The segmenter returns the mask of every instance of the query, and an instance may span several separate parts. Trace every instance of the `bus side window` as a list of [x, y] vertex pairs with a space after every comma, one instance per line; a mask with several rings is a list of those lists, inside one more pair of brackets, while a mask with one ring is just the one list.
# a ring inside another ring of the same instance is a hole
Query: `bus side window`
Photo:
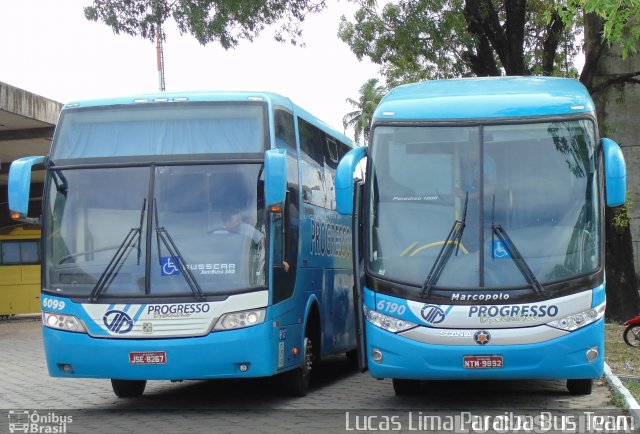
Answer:
[[326, 136], [325, 145], [323, 150], [324, 152], [324, 184], [326, 197], [325, 206], [327, 209], [334, 210], [336, 209], [335, 189], [335, 173], [339, 160], [337, 141], [333, 137]]
[[275, 136], [275, 147], [281, 149], [286, 149], [288, 154], [292, 156], [296, 156], [297, 152], [295, 138], [295, 131], [293, 121], [293, 115], [282, 109], [276, 109], [274, 112]]
[[307, 203], [322, 207], [326, 206], [326, 200], [324, 176], [324, 153], [325, 133], [314, 126], [300, 118], [298, 118], [301, 158], [300, 160], [302, 175], [303, 201]]

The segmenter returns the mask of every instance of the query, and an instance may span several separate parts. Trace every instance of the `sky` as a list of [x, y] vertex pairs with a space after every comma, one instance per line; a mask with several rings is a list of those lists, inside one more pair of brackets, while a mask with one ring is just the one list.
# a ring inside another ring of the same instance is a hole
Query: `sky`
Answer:
[[[268, 29], [252, 42], [242, 41], [236, 49], [227, 51], [213, 43], [203, 47], [190, 34], [180, 35], [174, 24], [165, 26], [167, 37], [164, 46], [166, 91], [211, 90], [240, 90], [277, 92], [290, 98], [300, 106], [342, 132], [342, 117], [354, 108], [344, 100], [349, 97], [357, 100], [359, 87], [370, 78], [378, 76], [379, 66], [364, 60], [359, 62], [347, 45], [337, 37], [340, 15], [352, 16], [356, 6], [344, 0], [329, 0], [329, 7], [319, 14], [309, 16], [303, 24], [302, 47], [275, 42], [272, 30]], [[155, 43], [141, 38], [114, 34], [106, 24], [86, 20], [82, 8], [91, 4], [91, 0], [0, 0], [0, 81], [62, 103], [86, 99], [156, 92], [158, 88]]]

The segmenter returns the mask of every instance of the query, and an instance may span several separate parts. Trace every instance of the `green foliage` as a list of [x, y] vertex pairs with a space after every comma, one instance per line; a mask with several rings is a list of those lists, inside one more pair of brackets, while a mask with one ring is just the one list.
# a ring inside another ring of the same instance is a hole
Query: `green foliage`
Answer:
[[340, 23], [339, 37], [349, 45], [358, 58], [368, 57], [375, 63], [382, 65], [383, 73], [390, 85], [437, 77], [450, 77], [467, 76], [471, 73], [463, 58], [463, 53], [471, 49], [474, 43], [473, 39], [465, 30], [464, 16], [460, 13], [464, 6], [462, 0], [423, 0], [388, 3], [379, 11], [372, 2], [364, 0], [355, 2], [360, 6], [354, 17], [355, 22], [350, 22], [343, 16]]
[[354, 127], [354, 137], [357, 144], [360, 144], [360, 137], [363, 137], [365, 146], [368, 143], [370, 130], [370, 126], [373, 114], [378, 104], [386, 92], [386, 88], [378, 83], [380, 81], [376, 78], [371, 78], [361, 86], [359, 91], [360, 95], [357, 101], [349, 97], [345, 100], [357, 109], [347, 114], [343, 117], [343, 125], [345, 129], [349, 127]]
[[268, 25], [278, 25], [275, 36], [276, 40], [296, 43], [301, 34], [300, 25], [308, 13], [315, 13], [325, 9], [325, 0], [316, 2], [304, 0], [182, 0], [178, 1], [160, 0], [94, 0], [92, 6], [84, 8], [86, 18], [92, 21], [101, 21], [111, 27], [116, 34], [139, 35], [146, 39], [155, 40], [159, 27], [170, 18], [174, 20], [182, 34], [187, 33], [191, 34], [203, 45], [212, 42], [218, 42], [226, 49], [235, 47], [241, 39], [253, 40]]
[[637, 53], [638, 42], [640, 41], [640, 0], [569, 0], [569, 9], [581, 9], [586, 13], [594, 13], [605, 19], [603, 31], [603, 39], [610, 43], [614, 43], [622, 49], [622, 56], [624, 60], [631, 54]]
[[[577, 36], [581, 22], [576, 14], [566, 16], [565, 22], [555, 12], [558, 5], [554, 0], [532, 0], [518, 3], [513, 0], [402, 0], [387, 3], [380, 9], [373, 0], [351, 0], [360, 6], [352, 22], [342, 16], [338, 36], [348, 44], [359, 59], [365, 57], [382, 66], [382, 72], [390, 86], [419, 80], [470, 76], [508, 74], [512, 65], [503, 64], [515, 54], [522, 58], [521, 72], [531, 74], [578, 76], [572, 61], [579, 51]], [[524, 5], [524, 11], [518, 11], [521, 24], [515, 21], [512, 5]], [[513, 43], [521, 33], [523, 37], [521, 45]]]
[[627, 196], [627, 202], [623, 205], [616, 208], [615, 209], [613, 217], [613, 225], [618, 229], [627, 229], [630, 225], [630, 220], [629, 216], [628, 211], [631, 205]]

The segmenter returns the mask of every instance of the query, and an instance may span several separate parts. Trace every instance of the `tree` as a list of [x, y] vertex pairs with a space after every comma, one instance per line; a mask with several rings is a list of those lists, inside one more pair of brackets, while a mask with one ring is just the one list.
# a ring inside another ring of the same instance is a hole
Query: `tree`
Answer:
[[359, 91], [360, 95], [357, 101], [349, 97], [345, 100], [357, 109], [347, 114], [343, 117], [343, 125], [345, 129], [350, 127], [354, 127], [354, 135], [356, 143], [360, 145], [360, 137], [362, 136], [364, 140], [364, 145], [368, 144], [370, 130], [370, 126], [374, 111], [380, 101], [386, 92], [385, 87], [378, 84], [379, 79], [375, 78], [371, 78], [366, 83], [361, 86]]
[[[550, 0], [399, 0], [378, 9], [374, 0], [352, 0], [360, 6], [352, 23], [342, 16], [339, 35], [351, 48], [358, 58], [367, 57], [379, 65], [390, 84], [427, 79], [467, 76], [525, 75], [532, 74], [578, 76], [578, 72], [571, 66], [579, 49], [577, 41], [584, 27], [589, 30], [585, 36], [585, 66], [578, 77], [594, 97], [609, 86], [640, 82], [640, 71], [633, 71], [596, 82], [595, 78], [602, 55], [615, 43], [621, 48], [623, 58], [636, 51], [640, 37], [640, 1], [570, 0], [565, 4]], [[606, 211], [606, 256], [608, 305], [607, 316], [611, 319], [622, 320], [638, 313], [640, 306], [633, 263], [631, 235], [625, 207]]]
[[[614, 208], [607, 208], [605, 212], [605, 267], [607, 271], [607, 318], [618, 321], [623, 321], [637, 314], [640, 307], [638, 299], [637, 282], [633, 261], [633, 249], [630, 222], [627, 212], [629, 205], [628, 200], [626, 205]], [[604, 118], [607, 95], [606, 90], [612, 86], [616, 86], [616, 91], [621, 92], [625, 85], [640, 83], [636, 78], [640, 71], [631, 71], [627, 73], [618, 74], [605, 78], [599, 77], [597, 73], [599, 69], [609, 69], [605, 66], [600, 68], [601, 63], [610, 61], [609, 51], [612, 49], [611, 44], [606, 44], [601, 35], [606, 35], [605, 20], [596, 13], [585, 14], [585, 67], [582, 72], [580, 79], [591, 92], [596, 104], [601, 131], [605, 126]], [[624, 59], [633, 49], [625, 50], [624, 43], [619, 45], [615, 42]], [[614, 36], [613, 41], [619, 40]]]
[[544, 12], [555, 8], [553, 0], [506, 0], [502, 3], [489, 0], [405, 0], [384, 5], [380, 10], [370, 0], [355, 0], [359, 7], [352, 23], [342, 16], [339, 35], [351, 48], [358, 58], [367, 57], [382, 66], [382, 72], [391, 84], [426, 79], [469, 76], [516, 75], [530, 74], [555, 75], [564, 67], [564, 74], [576, 75], [577, 71], [570, 65], [580, 49], [575, 39], [579, 31], [577, 19], [566, 25], [558, 12]]
[[276, 40], [283, 41], [288, 40], [294, 45], [301, 34], [301, 25], [307, 14], [319, 12], [326, 7], [326, 0], [311, 1], [307, 0], [199, 0], [181, 1], [159, 0], [94, 0], [92, 6], [84, 8], [86, 18], [92, 21], [101, 21], [111, 27], [116, 34], [125, 33], [154, 41], [161, 26], [170, 18], [174, 20], [182, 34], [190, 33], [203, 45], [213, 42], [218, 42], [226, 49], [235, 47], [241, 39], [253, 40], [266, 26], [279, 25], [275, 35]]
[[[348, 44], [359, 59], [366, 57], [382, 66], [382, 73], [390, 84], [428, 79], [470, 76], [523, 75], [527, 74], [578, 76], [574, 61], [581, 48], [579, 43], [584, 26], [583, 13], [592, 19], [600, 18], [602, 24], [600, 46], [593, 46], [585, 52], [586, 62], [579, 79], [591, 90], [588, 78], [594, 71], [602, 48], [611, 42], [620, 45], [624, 57], [636, 51], [640, 37], [640, 0], [628, 0], [610, 2], [603, 0], [570, 0], [566, 3], [549, 0], [400, 0], [377, 8], [374, 0], [351, 0], [360, 6], [352, 23], [343, 16], [340, 24], [339, 37]], [[617, 78], [618, 82], [634, 82], [640, 74], [639, 73]]]

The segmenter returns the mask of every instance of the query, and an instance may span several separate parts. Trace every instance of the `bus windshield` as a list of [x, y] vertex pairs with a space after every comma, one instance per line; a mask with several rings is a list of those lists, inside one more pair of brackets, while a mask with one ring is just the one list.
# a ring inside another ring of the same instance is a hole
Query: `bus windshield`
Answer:
[[266, 148], [266, 123], [264, 103], [247, 103], [174, 103], [125, 106], [119, 107], [107, 106], [95, 108], [64, 110], [59, 125], [59, 130], [52, 148], [51, 159], [55, 162], [67, 159], [167, 155], [262, 153]]
[[74, 296], [91, 294], [101, 284], [100, 297], [188, 296], [194, 291], [177, 261], [182, 260], [204, 295], [225, 294], [265, 285], [265, 218], [261, 164], [203, 164], [199, 165], [77, 169], [51, 169], [53, 179], [65, 179], [64, 185], [51, 181], [48, 193], [48, 207], [45, 211], [47, 228], [45, 290]]
[[[589, 120], [574, 120], [562, 122], [455, 127], [435, 126], [381, 126], [374, 129], [369, 177], [371, 195], [369, 205], [367, 265], [369, 272], [382, 278], [422, 287], [435, 267], [441, 272], [434, 287], [445, 288], [530, 287], [532, 280], [512, 256], [516, 249], [538, 281], [542, 284], [592, 272], [599, 267], [599, 226], [594, 127]], [[446, 260], [436, 260], [446, 241], [454, 246]], [[464, 224], [460, 240], [450, 236], [451, 227], [459, 227]], [[507, 241], [501, 234], [508, 234]]]

